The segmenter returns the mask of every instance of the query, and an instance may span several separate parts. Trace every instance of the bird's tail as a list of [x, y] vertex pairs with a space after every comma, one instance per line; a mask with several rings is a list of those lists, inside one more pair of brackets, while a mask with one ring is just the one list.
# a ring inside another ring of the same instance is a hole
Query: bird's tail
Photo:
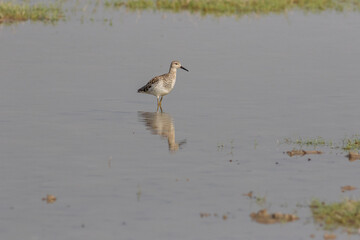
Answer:
[[143, 93], [147, 92], [148, 88], [148, 86], [146, 85], [144, 86], [140, 88], [139, 88], [137, 92], [139, 93]]
[[140, 88], [136, 91], [139, 93], [145, 92], [145, 86]]

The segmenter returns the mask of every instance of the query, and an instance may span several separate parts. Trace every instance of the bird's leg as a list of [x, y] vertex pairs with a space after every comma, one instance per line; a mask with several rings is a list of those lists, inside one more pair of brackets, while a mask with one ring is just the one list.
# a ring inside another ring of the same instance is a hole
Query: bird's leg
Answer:
[[161, 102], [162, 104], [163, 95], [160, 99], [159, 104], [161, 112], [163, 112]]
[[[161, 104], [159, 100], [159, 96], [157, 96], [157, 113], [159, 109], [159, 108]], [[159, 105], [159, 103], [160, 103], [160, 104]]]

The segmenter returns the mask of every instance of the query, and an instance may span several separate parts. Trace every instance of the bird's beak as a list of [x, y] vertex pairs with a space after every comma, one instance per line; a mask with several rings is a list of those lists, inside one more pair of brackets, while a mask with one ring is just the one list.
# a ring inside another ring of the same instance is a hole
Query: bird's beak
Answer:
[[180, 68], [184, 70], [189, 72], [189, 70], [188, 70], [182, 66]]

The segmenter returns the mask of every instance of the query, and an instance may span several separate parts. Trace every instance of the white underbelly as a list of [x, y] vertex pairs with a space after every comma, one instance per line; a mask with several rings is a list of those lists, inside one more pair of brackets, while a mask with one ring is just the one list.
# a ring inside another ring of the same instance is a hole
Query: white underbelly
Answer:
[[171, 88], [166, 87], [162, 84], [158, 84], [149, 89], [147, 93], [155, 96], [164, 96], [170, 93], [172, 90], [175, 84], [175, 81], [174, 81], [171, 86]]

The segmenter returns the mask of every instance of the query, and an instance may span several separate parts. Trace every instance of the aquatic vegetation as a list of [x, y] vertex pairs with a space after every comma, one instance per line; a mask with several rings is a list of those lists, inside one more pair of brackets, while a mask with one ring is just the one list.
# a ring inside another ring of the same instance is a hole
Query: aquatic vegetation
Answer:
[[[241, 15], [253, 13], [257, 14], [278, 13], [285, 12], [291, 10], [301, 10], [314, 12], [328, 10], [333, 10], [340, 11], [349, 10], [356, 11], [360, 10], [360, 1], [356, 0], [96, 0], [95, 3], [75, 1], [74, 6], [64, 10], [62, 6], [65, 1], [67, 6], [71, 4], [65, 0], [58, 0], [53, 3], [46, 4], [44, 3], [37, 3], [33, 4], [28, 1], [0, 1], [0, 23], [10, 23], [29, 20], [34, 21], [50, 22], [53, 23], [65, 18], [65, 12], [74, 14], [79, 11], [85, 12], [88, 7], [93, 4], [92, 13], [97, 12], [97, 7], [101, 4], [106, 8], [111, 8], [118, 9], [123, 7], [132, 11], [149, 9], [153, 10], [179, 12], [180, 11], [188, 11], [192, 13], [199, 13], [202, 15], [210, 14], [219, 16], [226, 15]], [[82, 17], [81, 21], [85, 20]]]
[[360, 10], [360, 2], [356, 0], [154, 0], [156, 1], [148, 0], [130, 0], [126, 1], [120, 0], [106, 0], [105, 6], [112, 7], [119, 7], [124, 6], [133, 10], [140, 9], [151, 9], [172, 11], [176, 12], [183, 11], [197, 12], [203, 15], [209, 14], [220, 15], [240, 15], [252, 13], [260, 14], [269, 13], [275, 13], [284, 12], [295, 9], [300, 9], [306, 11], [315, 11], [334, 10], [338, 11], [351, 10]]
[[354, 137], [349, 138], [347, 137], [341, 140], [341, 143], [337, 142], [338, 143], [335, 143], [331, 140], [325, 140], [325, 139], [321, 137], [311, 138], [306, 138], [306, 139], [299, 137], [295, 139], [287, 138], [284, 139], [281, 143], [296, 145], [303, 146], [312, 146], [314, 147], [323, 146], [342, 149], [346, 151], [351, 151], [355, 150], [359, 151], [360, 149], [360, 137], [357, 135], [352, 136]]
[[217, 150], [220, 151], [224, 150], [226, 147], [226, 149], [229, 148], [229, 154], [232, 155], [233, 155], [233, 151], [235, 147], [234, 146], [234, 141], [232, 138], [232, 141], [231, 139], [229, 143], [231, 144], [219, 143], [217, 145]]
[[315, 221], [322, 224], [326, 230], [333, 230], [340, 227], [345, 229], [349, 231], [347, 232], [354, 233], [360, 228], [360, 201], [349, 200], [345, 200], [341, 202], [327, 203], [321, 202], [317, 200], [312, 200], [310, 207]]
[[117, 8], [121, 7], [125, 5], [125, 2], [121, 0], [106, 0], [104, 3], [105, 7], [112, 8]]
[[119, 8], [123, 6], [131, 10], [145, 9], [154, 8], [155, 6], [155, 2], [152, 0], [130, 0], [126, 1], [120, 0], [106, 0], [104, 4], [106, 7]]
[[304, 139], [299, 137], [295, 139], [287, 138], [277, 143], [281, 144], [296, 145], [293, 150], [284, 152], [290, 156], [290, 157], [295, 156], [303, 156], [307, 154], [322, 154], [324, 151], [306, 151], [302, 149], [305, 145], [307, 147], [311, 146], [315, 149], [320, 148], [318, 147], [325, 148], [336, 149], [342, 151], [349, 152], [346, 156], [351, 162], [353, 161], [360, 160], [360, 139], [359, 135], [354, 135], [350, 138], [347, 137], [339, 141], [334, 142], [331, 140], [326, 140], [322, 137], [310, 138]]
[[294, 144], [302, 146], [315, 146], [313, 147], [322, 146], [333, 146], [332, 141], [330, 141], [326, 142], [322, 137], [310, 138], [308, 138], [304, 139], [300, 137], [294, 140], [290, 138], [285, 138], [283, 142], [283, 143], [290, 144]]
[[253, 193], [253, 191], [251, 191], [245, 194], [242, 195], [245, 196], [250, 197], [248, 198], [254, 200], [254, 201], [257, 205], [261, 207], [265, 207], [266, 203], [267, 204], [266, 200], [266, 196], [261, 197], [257, 196], [256, 197]]
[[7, 23], [32, 20], [30, 21], [54, 22], [58, 21], [64, 17], [63, 11], [59, 5], [60, 4], [44, 4], [40, 3], [36, 4], [30, 4], [27, 2], [18, 3], [14, 2], [0, 2], [0, 23]]
[[348, 151], [353, 150], [360, 150], [360, 138], [358, 137], [354, 137], [349, 139], [344, 139], [343, 144], [343, 149]]
[[[360, 10], [360, 1], [356, 0], [95, 0], [95, 2], [86, 2], [76, 1], [71, 8], [71, 3], [64, 0], [58, 0], [53, 3], [31, 3], [27, 1], [16, 0], [12, 1], [0, 1], [0, 23], [11, 23], [30, 20], [53, 23], [65, 18], [65, 13], [76, 14], [78, 11], [85, 13], [90, 5], [94, 5], [92, 9], [92, 13], [96, 12], [99, 5], [103, 5], [107, 9], [112, 8], [116, 9], [125, 8], [132, 11], [149, 9], [153, 10], [179, 12], [180, 11], [188, 11], [192, 13], [199, 13], [202, 15], [210, 14], [219, 16], [226, 15], [243, 15], [253, 13], [257, 14], [278, 13], [285, 12], [291, 10], [301, 10], [314, 12], [328, 10], [333, 10], [340, 11], [349, 10], [356, 11]], [[63, 9], [63, 5], [68, 6], [68, 9]], [[84, 21], [83, 15], [80, 21]], [[109, 26], [113, 23], [109, 21]]]
[[128, 8], [134, 10], [138, 9], [142, 9], [153, 8], [154, 6], [154, 1], [150, 0], [128, 0], [125, 5]]
[[224, 149], [225, 145], [222, 143], [221, 143], [217, 145], [217, 151], [222, 151]]
[[266, 199], [265, 195], [264, 197], [259, 197], [255, 196], [253, 197], [255, 200], [257, 205], [261, 206], [262, 207], [266, 205]]

